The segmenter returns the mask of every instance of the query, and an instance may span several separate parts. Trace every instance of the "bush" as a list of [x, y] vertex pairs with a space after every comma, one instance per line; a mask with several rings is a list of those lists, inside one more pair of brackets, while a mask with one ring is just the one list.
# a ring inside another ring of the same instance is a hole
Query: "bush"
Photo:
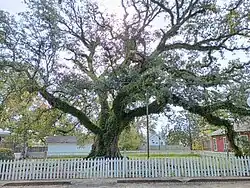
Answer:
[[14, 152], [10, 149], [6, 148], [0, 148], [0, 160], [14, 160], [15, 158]]
[[243, 142], [242, 147], [242, 149], [243, 155], [250, 156], [250, 142]]

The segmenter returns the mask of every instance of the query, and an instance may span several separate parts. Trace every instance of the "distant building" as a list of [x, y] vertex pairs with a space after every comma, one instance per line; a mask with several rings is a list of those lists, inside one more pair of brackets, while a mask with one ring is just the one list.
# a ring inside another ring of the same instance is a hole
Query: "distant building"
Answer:
[[[231, 151], [231, 148], [227, 138], [225, 129], [221, 129], [214, 131], [211, 135], [211, 150], [217, 152], [224, 152]], [[241, 124], [243, 125], [236, 125], [235, 124], [234, 129], [237, 134], [237, 138], [236, 142], [237, 144], [238, 140], [243, 140], [249, 142], [250, 140], [250, 128], [249, 124], [244, 124], [246, 125]]]
[[48, 145], [48, 150], [47, 154], [50, 155], [50, 154], [54, 154], [59, 153], [57, 154], [64, 153], [72, 153], [77, 152], [77, 140], [75, 136], [48, 136], [46, 140]]
[[4, 138], [10, 135], [10, 133], [11, 132], [0, 129], [0, 144], [3, 142]]
[[151, 149], [161, 149], [165, 148], [166, 144], [166, 140], [161, 137], [160, 135], [156, 134], [152, 134], [151, 136], [150, 134], [149, 141], [149, 145]]
[[48, 136], [46, 139], [48, 147], [47, 155], [49, 156], [64, 155], [86, 155], [90, 152], [91, 148], [91, 145], [82, 146], [78, 146], [77, 143], [77, 138], [74, 136]]

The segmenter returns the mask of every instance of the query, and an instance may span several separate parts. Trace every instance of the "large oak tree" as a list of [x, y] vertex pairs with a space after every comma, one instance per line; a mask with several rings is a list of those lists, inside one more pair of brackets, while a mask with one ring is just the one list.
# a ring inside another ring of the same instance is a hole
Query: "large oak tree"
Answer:
[[244, 115], [249, 115], [250, 111], [244, 102], [246, 98], [244, 92], [249, 82], [249, 60], [238, 58], [249, 52], [250, 44], [249, 40], [250, 32], [249, 20], [250, 2], [246, 0], [235, 0], [225, 2], [213, 0], [173, 0], [169, 1], [155, 0], [121, 0], [121, 6], [122, 14], [113, 15], [99, 7], [99, 3], [89, 0], [65, 0], [60, 4], [55, 0], [26, 0], [28, 9], [15, 18], [4, 12], [0, 14], [1, 42], [1, 48], [0, 57], [2, 68], [22, 72], [27, 80], [26, 87], [29, 92], [37, 92], [46, 99], [50, 106], [77, 118], [79, 122], [96, 136], [90, 156], [120, 157], [118, 145], [119, 134], [137, 117], [146, 115], [145, 93], [149, 98], [149, 114], [160, 113], [172, 106], [179, 106], [188, 111], [204, 117], [208, 122], [217, 126], [224, 126], [227, 131], [227, 135], [236, 154], [241, 155], [239, 148], [234, 144], [234, 133], [230, 119], [223, 118], [216, 115], [218, 110]]

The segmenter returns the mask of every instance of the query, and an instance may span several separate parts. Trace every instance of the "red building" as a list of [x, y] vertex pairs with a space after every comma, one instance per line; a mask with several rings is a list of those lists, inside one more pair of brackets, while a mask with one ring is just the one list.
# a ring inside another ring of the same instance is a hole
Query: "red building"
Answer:
[[[216, 131], [214, 131], [211, 135], [211, 150], [217, 152], [224, 152], [231, 151], [230, 144], [229, 146], [228, 140], [225, 131], [226, 130], [220, 129]], [[250, 141], [250, 129], [235, 129], [235, 130], [237, 133], [238, 134], [237, 139], [238, 140]], [[236, 143], [237, 145], [237, 140]]]

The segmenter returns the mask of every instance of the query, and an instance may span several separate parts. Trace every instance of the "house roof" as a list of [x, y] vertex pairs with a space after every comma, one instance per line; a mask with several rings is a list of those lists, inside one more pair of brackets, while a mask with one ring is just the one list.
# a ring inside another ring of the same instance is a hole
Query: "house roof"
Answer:
[[214, 136], [225, 135], [226, 133], [224, 129], [219, 129], [211, 133], [211, 136]]
[[150, 134], [149, 137], [149, 139], [159, 139], [160, 136], [160, 140], [165, 140], [162, 138], [163, 137], [157, 134]]
[[77, 140], [75, 136], [48, 136], [46, 139], [47, 143], [77, 143]]
[[[234, 124], [234, 128], [235, 132], [250, 132], [250, 121], [248, 120], [249, 121], [245, 121], [240, 123], [236, 123]], [[226, 133], [225, 129], [219, 129], [217, 130], [212, 133], [211, 132], [211, 136], [214, 136], [225, 135]]]
[[1, 129], [0, 130], [0, 136], [5, 136], [10, 135], [10, 132], [9, 131], [5, 131]]

